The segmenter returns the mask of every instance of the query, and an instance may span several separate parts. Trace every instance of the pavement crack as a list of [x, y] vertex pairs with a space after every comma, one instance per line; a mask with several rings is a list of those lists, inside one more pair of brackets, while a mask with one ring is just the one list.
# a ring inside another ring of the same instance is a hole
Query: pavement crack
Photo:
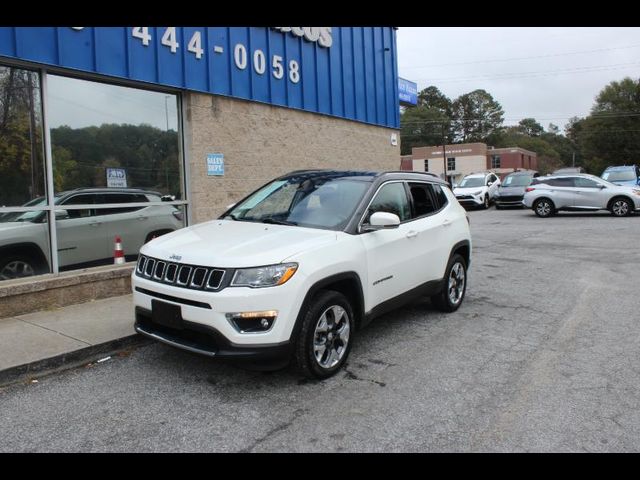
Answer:
[[75, 340], [84, 344], [88, 346], [91, 346], [92, 344], [83, 340], [80, 339], [72, 336], [47, 327], [35, 323], [20, 319], [19, 321], [26, 323], [30, 325], [44, 329], [58, 334], [65, 337]]
[[345, 377], [353, 380], [362, 381], [368, 382], [376, 384], [381, 387], [386, 387], [386, 383], [384, 382], [379, 381], [371, 379], [362, 378], [358, 376], [357, 375], [346, 368], [344, 368], [345, 373]]
[[281, 423], [269, 430], [266, 434], [259, 438], [255, 440], [252, 444], [245, 448], [238, 451], [238, 453], [249, 453], [258, 446], [267, 440], [272, 438], [274, 435], [285, 431], [291, 427], [295, 421], [297, 419], [307, 413], [308, 413], [308, 409], [297, 409], [294, 413], [292, 418], [287, 422]]

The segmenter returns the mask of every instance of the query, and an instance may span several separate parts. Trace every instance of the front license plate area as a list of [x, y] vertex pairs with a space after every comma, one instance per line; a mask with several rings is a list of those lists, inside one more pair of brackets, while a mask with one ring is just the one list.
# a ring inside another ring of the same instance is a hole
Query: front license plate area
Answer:
[[152, 321], [166, 327], [177, 329], [184, 329], [182, 314], [181, 316], [181, 306], [171, 304], [157, 300], [152, 300]]

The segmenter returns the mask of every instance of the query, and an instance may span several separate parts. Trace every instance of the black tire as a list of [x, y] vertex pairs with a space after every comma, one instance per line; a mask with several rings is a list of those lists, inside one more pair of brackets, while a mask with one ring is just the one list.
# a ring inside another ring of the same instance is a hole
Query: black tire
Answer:
[[533, 205], [533, 209], [537, 216], [541, 218], [547, 218], [551, 216], [555, 213], [555, 207], [552, 201], [546, 198], [542, 198], [535, 201]]
[[[463, 302], [466, 290], [467, 280], [467, 267], [466, 262], [460, 254], [456, 254], [451, 257], [448, 263], [443, 281], [442, 290], [440, 293], [431, 297], [431, 301], [436, 308], [444, 312], [453, 312], [457, 310]], [[462, 276], [455, 274], [452, 287], [452, 273], [456, 267], [462, 270]], [[453, 287], [455, 294], [455, 300], [451, 298]], [[462, 288], [459, 284], [462, 279]]]
[[610, 212], [615, 216], [619, 217], [623, 217], [631, 214], [633, 210], [633, 206], [631, 202], [627, 199], [623, 197], [614, 198], [611, 202], [610, 207]]
[[[300, 331], [295, 341], [293, 353], [293, 362], [298, 371], [306, 377], [320, 379], [327, 378], [335, 374], [345, 363], [351, 348], [355, 326], [353, 310], [347, 298], [339, 292], [328, 290], [324, 290], [316, 294], [304, 315]], [[323, 345], [318, 340], [324, 340], [324, 344], [331, 342], [331, 346], [320, 353], [320, 361], [316, 356], [316, 351], [314, 347]], [[326, 334], [318, 333], [316, 329], [321, 328], [321, 323], [323, 315], [327, 322], [329, 330]], [[331, 364], [337, 359], [329, 360], [333, 349], [339, 357], [337, 363]], [[343, 311], [344, 315], [340, 315], [335, 324], [336, 312], [335, 307], [338, 307], [337, 312]], [[346, 331], [346, 345], [343, 344]]]
[[490, 208], [490, 200], [488, 195], [485, 195], [483, 204], [482, 208], [485, 209], [485, 210]]
[[42, 273], [42, 268], [39, 262], [25, 255], [10, 255], [0, 259], [0, 280], [7, 280], [19, 278], [24, 278]]

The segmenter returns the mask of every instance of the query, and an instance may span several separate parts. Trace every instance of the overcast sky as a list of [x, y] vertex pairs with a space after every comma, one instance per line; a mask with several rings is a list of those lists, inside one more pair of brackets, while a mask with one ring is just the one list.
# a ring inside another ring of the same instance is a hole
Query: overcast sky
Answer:
[[629, 76], [633, 78], [640, 78], [640, 27], [567, 27], [561, 28], [511, 27], [423, 27], [401, 27], [397, 32], [399, 76], [418, 83], [418, 91], [433, 84], [452, 100], [462, 94], [478, 89], [485, 89], [501, 104], [505, 112], [505, 124], [517, 124], [521, 118], [533, 117], [547, 129], [549, 122], [556, 124], [563, 131], [569, 117], [588, 115], [598, 92], [610, 82]]

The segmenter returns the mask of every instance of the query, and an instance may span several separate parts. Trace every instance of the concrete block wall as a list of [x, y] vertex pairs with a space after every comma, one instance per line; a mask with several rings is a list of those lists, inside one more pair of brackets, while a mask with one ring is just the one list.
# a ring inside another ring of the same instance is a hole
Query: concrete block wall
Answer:
[[[367, 170], [398, 170], [400, 162], [399, 131], [307, 112], [206, 94], [188, 93], [184, 95], [186, 112], [185, 135], [190, 172], [191, 207], [193, 223], [200, 223], [217, 217], [231, 204], [236, 202], [252, 191], [276, 177], [294, 170], [310, 168], [325, 168]], [[225, 176], [207, 176], [206, 157], [208, 153], [224, 153]], [[398, 138], [397, 146], [392, 145], [391, 136], [394, 132]]]

